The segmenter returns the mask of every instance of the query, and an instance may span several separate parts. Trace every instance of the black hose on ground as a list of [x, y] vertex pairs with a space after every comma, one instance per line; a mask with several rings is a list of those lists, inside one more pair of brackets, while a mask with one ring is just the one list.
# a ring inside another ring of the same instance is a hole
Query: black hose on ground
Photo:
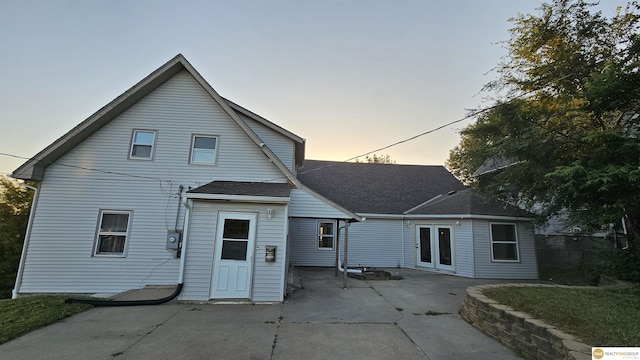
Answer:
[[173, 293], [166, 297], [158, 299], [144, 300], [115, 300], [83, 299], [79, 299], [69, 298], [65, 300], [65, 303], [69, 304], [73, 303], [86, 304], [92, 305], [97, 307], [116, 306], [132, 306], [155, 305], [166, 303], [176, 298], [182, 290], [183, 284], [179, 283]]

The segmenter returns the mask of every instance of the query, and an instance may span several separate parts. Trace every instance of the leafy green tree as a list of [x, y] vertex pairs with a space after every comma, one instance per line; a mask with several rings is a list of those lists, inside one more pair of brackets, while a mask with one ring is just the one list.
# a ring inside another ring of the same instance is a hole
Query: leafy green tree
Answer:
[[[384, 154], [378, 155], [374, 154], [371, 156], [365, 156], [365, 161], [366, 163], [375, 164], [393, 164], [397, 163], [395, 161], [391, 159], [390, 155], [386, 154]], [[361, 162], [357, 157], [356, 159], [357, 163]]]
[[[514, 24], [510, 39], [504, 43], [509, 53], [496, 68], [498, 78], [483, 88], [499, 99], [491, 109], [478, 116], [477, 121], [461, 131], [461, 143], [452, 150], [447, 164], [450, 170], [463, 181], [502, 198], [516, 200], [536, 211], [542, 219], [566, 210], [573, 221], [596, 228], [609, 223], [619, 224], [624, 217], [633, 247], [640, 235], [640, 26], [639, 4], [634, 1], [609, 19], [593, 9], [593, 5], [580, 0], [557, 0], [541, 5], [538, 15], [520, 15], [509, 20]], [[479, 178], [473, 173], [489, 159], [506, 165]]]
[[0, 175], [0, 298], [6, 298], [10, 297], [16, 276], [29, 216], [31, 204], [34, 192], [22, 184], [16, 181]]

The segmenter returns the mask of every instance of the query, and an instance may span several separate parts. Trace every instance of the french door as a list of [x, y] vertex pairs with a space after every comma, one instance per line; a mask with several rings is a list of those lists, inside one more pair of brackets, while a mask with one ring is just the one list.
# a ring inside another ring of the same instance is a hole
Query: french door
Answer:
[[443, 225], [416, 225], [416, 234], [417, 266], [426, 267], [440, 270], [455, 271], [455, 252], [452, 235], [452, 227]]

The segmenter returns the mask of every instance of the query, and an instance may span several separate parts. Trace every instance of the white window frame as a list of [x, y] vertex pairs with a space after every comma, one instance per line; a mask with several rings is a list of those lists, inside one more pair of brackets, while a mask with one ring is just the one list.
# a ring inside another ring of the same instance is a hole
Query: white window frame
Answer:
[[[94, 241], [93, 256], [106, 257], [126, 257], [129, 240], [129, 235], [131, 226], [132, 216], [133, 211], [129, 210], [111, 210], [101, 209], [99, 212], [97, 224], [95, 240]], [[128, 216], [127, 223], [127, 227], [126, 231], [122, 232], [102, 231], [102, 223], [105, 214], [125, 214]], [[103, 235], [108, 235], [123, 236], [125, 237], [123, 249], [122, 253], [99, 252], [100, 242], [100, 237]]]
[[[192, 134], [191, 140], [189, 160], [189, 164], [200, 165], [217, 165], [217, 158], [219, 143], [220, 140], [218, 135], [194, 134]], [[193, 157], [195, 148], [196, 138], [210, 138], [215, 139], [215, 147], [213, 150], [213, 162], [199, 161], [194, 161]]]
[[[516, 263], [520, 261], [519, 247], [518, 234], [518, 228], [516, 223], [500, 222], [489, 222], [490, 238], [491, 258], [492, 262], [505, 262]], [[513, 226], [514, 229], [515, 241], [495, 241], [493, 233], [493, 225], [508, 225]], [[494, 252], [494, 244], [510, 244], [515, 245], [516, 259], [496, 259]]]
[[[133, 129], [131, 137], [130, 145], [129, 150], [129, 154], [128, 158], [134, 160], [153, 160], [154, 156], [156, 139], [157, 139], [157, 131], [149, 129]], [[140, 143], [135, 143], [136, 134], [139, 132], [153, 133], [153, 140], [152, 144]], [[134, 148], [136, 145], [151, 146], [149, 157], [135, 156], [133, 154]]]
[[[333, 220], [326, 219], [317, 220], [316, 235], [315, 240], [316, 246], [316, 250], [321, 251], [334, 251], [336, 244], [336, 235], [338, 230], [337, 227], [337, 221]], [[329, 223], [333, 224], [333, 234], [329, 235], [323, 234], [320, 233], [321, 225], [324, 223]], [[332, 247], [320, 247], [320, 237], [332, 237]]]

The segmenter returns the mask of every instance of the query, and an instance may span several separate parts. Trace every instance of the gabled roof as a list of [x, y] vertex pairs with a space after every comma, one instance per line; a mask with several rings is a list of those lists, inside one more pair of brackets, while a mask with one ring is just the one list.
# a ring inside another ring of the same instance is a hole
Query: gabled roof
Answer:
[[437, 195], [466, 189], [457, 179], [442, 166], [430, 166], [357, 163], [306, 160], [304, 166], [298, 170], [298, 177], [304, 185], [325, 197], [353, 212], [361, 214], [402, 214], [406, 211], [421, 204]]
[[[12, 177], [21, 179], [38, 181], [43, 179], [45, 168], [120, 114], [157, 88], [180, 71], [188, 71], [195, 79], [223, 109], [262, 151], [285, 175], [293, 184], [299, 184], [292, 172], [283, 163], [239, 116], [233, 108], [240, 110], [242, 108], [222, 98], [191, 65], [181, 53], [173, 58], [95, 113], [41, 151], [13, 172]], [[296, 151], [304, 151], [304, 140], [243, 108], [243, 113], [251, 118], [288, 137], [296, 143]], [[296, 153], [296, 162], [305, 155]]]
[[453, 214], [458, 215], [480, 215], [510, 217], [517, 217], [533, 219], [534, 215], [524, 210], [517, 207], [497, 200], [491, 199], [472, 189], [465, 189], [465, 190], [439, 195], [421, 205], [406, 212], [405, 214], [409, 215], [428, 214], [449, 215]]

